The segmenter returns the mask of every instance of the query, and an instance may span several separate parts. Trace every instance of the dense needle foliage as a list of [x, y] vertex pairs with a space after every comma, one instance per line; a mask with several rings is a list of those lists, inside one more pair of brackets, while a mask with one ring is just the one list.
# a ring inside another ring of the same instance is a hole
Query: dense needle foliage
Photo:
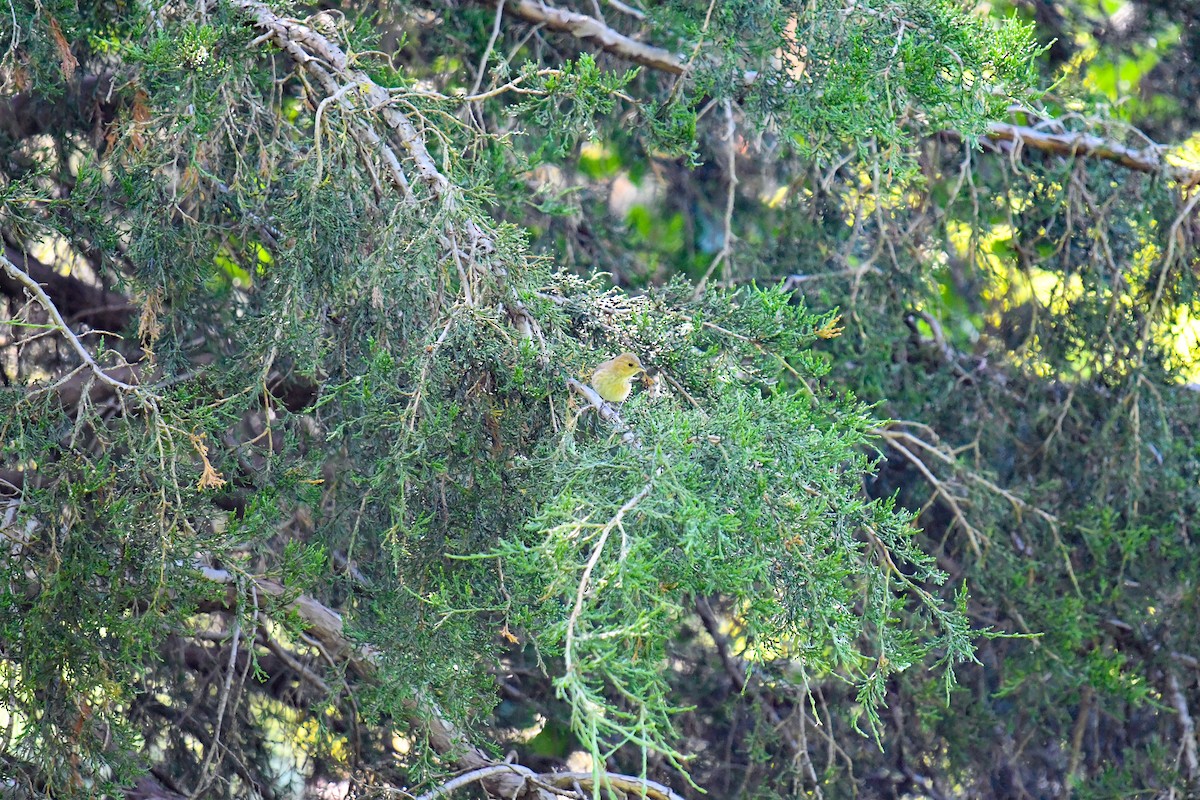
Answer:
[[[1051, 48], [1033, 21], [942, 0], [852, 2], [493, 3], [13, 0], [0, 8], [0, 310], [0, 576], [0, 796], [276, 797], [488, 792], [497, 796], [1056, 796], [1175, 795], [1196, 788], [1197, 562], [1188, 527], [1199, 505], [1195, 173], [1185, 149], [1168, 160], [1120, 115], [1189, 120], [1185, 107], [1114, 111], [1104, 98], [1106, 66], [1128, 81], [1127, 57]], [[650, 370], [619, 410], [589, 392], [588, 370], [627, 350]], [[1145, 67], [1170, 65], [1181, 31], [1151, 11], [1124, 30]]]

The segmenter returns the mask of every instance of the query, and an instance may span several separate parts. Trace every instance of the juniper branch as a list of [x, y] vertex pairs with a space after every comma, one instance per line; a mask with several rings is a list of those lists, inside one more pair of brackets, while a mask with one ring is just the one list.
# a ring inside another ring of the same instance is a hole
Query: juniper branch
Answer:
[[568, 33], [576, 38], [594, 43], [605, 51], [633, 62], [672, 74], [681, 75], [685, 72], [684, 62], [676, 55], [663, 48], [639, 42], [618, 32], [599, 20], [585, 14], [558, 8], [536, 0], [520, 0], [505, 4], [505, 11], [535, 24], [544, 25], [553, 30]]
[[[1200, 183], [1200, 169], [1171, 165], [1164, 160], [1165, 146], [1152, 143], [1141, 149], [1130, 147], [1106, 138], [1083, 132], [1051, 132], [1009, 123], [995, 122], [988, 126], [983, 138], [996, 142], [1009, 142], [1038, 151], [1065, 156], [1079, 156], [1109, 161], [1134, 171], [1160, 175], [1188, 186]], [[629, 61], [674, 75], [685, 75], [690, 71], [689, 62], [663, 48], [637, 41], [620, 33], [599, 20], [581, 13], [559, 9], [537, 0], [521, 0], [504, 5], [506, 12], [598, 46], [606, 52]], [[747, 86], [761, 77], [757, 71], [749, 70], [742, 75]]]
[[[230, 608], [235, 608], [238, 602], [238, 592], [253, 591], [276, 599], [292, 597], [289, 607], [307, 627], [307, 632], [335, 662], [343, 664], [361, 678], [370, 679], [376, 675], [382, 653], [370, 645], [352, 643], [345, 633], [342, 615], [307, 594], [295, 595], [279, 581], [261, 576], [246, 579], [239, 587], [239, 577], [230, 571], [208, 567], [198, 567], [201, 576], [208, 581], [229, 587], [224, 603]], [[409, 707], [414, 719], [425, 727], [431, 744], [440, 754], [453, 757], [458, 768], [473, 770], [485, 769], [496, 765], [483, 751], [470, 744], [466, 736], [444, 717], [433, 703], [418, 704], [415, 700]], [[485, 787], [493, 794], [503, 797], [515, 796], [526, 780], [513, 769], [489, 774], [483, 778]], [[550, 800], [550, 793], [539, 791], [540, 800]]]

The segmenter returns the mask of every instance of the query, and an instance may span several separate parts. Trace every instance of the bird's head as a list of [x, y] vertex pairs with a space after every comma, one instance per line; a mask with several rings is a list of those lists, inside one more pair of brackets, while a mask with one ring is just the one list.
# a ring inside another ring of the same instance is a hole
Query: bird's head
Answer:
[[646, 371], [637, 356], [631, 353], [623, 353], [613, 359], [612, 364], [614, 369], [624, 376], [632, 376]]

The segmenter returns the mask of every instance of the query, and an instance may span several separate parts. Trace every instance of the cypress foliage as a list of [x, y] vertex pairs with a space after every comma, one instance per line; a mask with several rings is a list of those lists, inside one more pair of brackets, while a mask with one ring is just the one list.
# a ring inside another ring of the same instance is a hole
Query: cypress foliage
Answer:
[[[1195, 171], [1146, 147], [1080, 83], [1047, 95], [1044, 54], [1031, 23], [986, 17], [947, 0], [602, 4], [152, 2], [12, 0], [0, 31], [0, 286], [4, 300], [0, 402], [0, 680], [0, 794], [36, 797], [287, 797], [319, 792], [439, 797], [468, 784], [497, 796], [1042, 796], [1176, 793], [1195, 789], [1196, 559], [1188, 528], [1197, 504]], [[628, 350], [649, 370], [619, 409], [586, 386], [590, 368]]]

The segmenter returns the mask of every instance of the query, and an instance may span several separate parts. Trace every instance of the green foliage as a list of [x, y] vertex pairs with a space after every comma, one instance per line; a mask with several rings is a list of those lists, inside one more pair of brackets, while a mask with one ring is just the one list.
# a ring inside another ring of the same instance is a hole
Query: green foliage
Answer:
[[[590, 757], [594, 778], [611, 769], [732, 797], [991, 792], [991, 763], [1019, 784], [1130, 793], [1185, 784], [1170, 772], [1169, 676], [1196, 653], [1196, 560], [1188, 526], [1200, 507], [1195, 349], [1179, 345], [1197, 317], [1195, 199], [1175, 183], [1097, 159], [978, 152], [974, 141], [1015, 104], [1036, 105], [1040, 48], [1028, 23], [969, 14], [958, 2], [670, 2], [633, 15], [605, 5], [610, 24], [677, 55], [687, 75], [630, 67], [552, 27], [529, 30], [486, 8], [408, 6], [277, 18], [293, 38], [268, 40], [247, 3], [130, 9], [126, 3], [14, 2], [17, 26], [0, 61], [4, 102], [44, 102], [45, 118], [4, 123], [0, 187], [7, 315], [0, 408], [0, 677], [9, 687], [0, 763], [36, 796], [113, 796], [149, 774], [191, 797], [281, 796], [287, 772], [408, 790], [507, 749], [557, 769], [575, 749]], [[591, 404], [588, 370], [628, 350], [650, 371], [620, 410]], [[53, 104], [82, 85], [72, 70], [120, 75], [82, 122]], [[18, 273], [43, 259], [47, 297], [68, 309], [60, 323]], [[1125, 131], [1077, 115], [1064, 124], [1112, 138]], [[904, 782], [859, 789], [864, 776], [904, 774]], [[1079, 732], [1130, 721], [1120, 739]]]
[[584, 54], [578, 60], [565, 62], [561, 68], [540, 76], [530, 67], [526, 67], [526, 75], [541, 78], [535, 85], [542, 95], [519, 104], [510, 110], [513, 115], [528, 119], [544, 130], [557, 131], [561, 135], [545, 138], [540, 155], [543, 159], [560, 159], [575, 149], [579, 141], [596, 137], [595, 117], [612, 113], [617, 103], [617, 97], [636, 75], [636, 69], [620, 74], [602, 71], [590, 55]]
[[[698, 95], [736, 92], [753, 125], [776, 128], [780, 136], [805, 154], [819, 159], [844, 147], [867, 159], [879, 159], [884, 170], [906, 167], [913, 134], [951, 127], [971, 137], [1035, 82], [1034, 60], [1040, 52], [1029, 26], [1010, 19], [999, 25], [986, 18], [967, 15], [959, 2], [923, 1], [861, 5], [852, 16], [843, 15], [837, 3], [724, 3], [710, 33], [724, 57], [713, 59], [697, 78]], [[753, 81], [741, 70], [751, 70]]]

